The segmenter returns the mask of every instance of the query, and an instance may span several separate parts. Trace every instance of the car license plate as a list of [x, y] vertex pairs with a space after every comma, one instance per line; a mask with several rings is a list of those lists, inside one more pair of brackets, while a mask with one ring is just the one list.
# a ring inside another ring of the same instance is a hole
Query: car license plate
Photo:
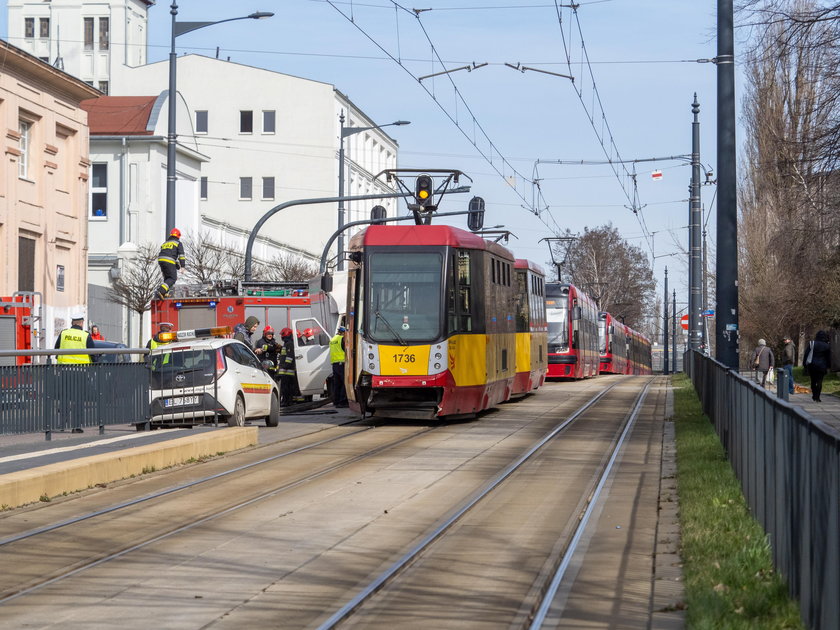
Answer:
[[199, 403], [199, 396], [183, 396], [185, 397], [178, 398], [164, 399], [164, 407], [167, 408], [191, 405], [195, 405]]

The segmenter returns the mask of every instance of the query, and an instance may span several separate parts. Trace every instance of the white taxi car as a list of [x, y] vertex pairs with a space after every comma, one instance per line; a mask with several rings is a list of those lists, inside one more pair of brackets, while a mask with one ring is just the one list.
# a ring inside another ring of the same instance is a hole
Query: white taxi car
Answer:
[[243, 426], [247, 419], [265, 419], [267, 426], [278, 426], [280, 412], [280, 390], [267, 368], [250, 348], [238, 340], [204, 335], [229, 333], [227, 327], [192, 331], [178, 331], [171, 333], [161, 333], [161, 338], [169, 334], [176, 339], [152, 350], [148, 358], [150, 371], [151, 421], [153, 425], [182, 426], [212, 421], [218, 417], [232, 426]]

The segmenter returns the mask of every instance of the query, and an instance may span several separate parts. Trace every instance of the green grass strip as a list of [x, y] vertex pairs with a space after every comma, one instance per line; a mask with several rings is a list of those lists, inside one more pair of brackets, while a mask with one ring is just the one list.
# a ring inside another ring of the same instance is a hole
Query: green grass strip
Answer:
[[762, 528], [751, 515], [735, 476], [712, 424], [704, 414], [690, 380], [683, 373], [672, 377], [676, 429], [678, 482], [685, 588], [686, 620], [688, 629], [803, 629], [797, 603], [789, 597], [784, 580], [773, 568], [769, 544]]

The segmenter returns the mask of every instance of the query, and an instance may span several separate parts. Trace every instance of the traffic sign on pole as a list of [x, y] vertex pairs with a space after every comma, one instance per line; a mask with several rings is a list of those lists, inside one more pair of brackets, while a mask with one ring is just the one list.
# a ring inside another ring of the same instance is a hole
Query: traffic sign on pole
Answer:
[[686, 314], [681, 317], [680, 322], [681, 326], [684, 330], [688, 330], [689, 326], [689, 316], [690, 315]]

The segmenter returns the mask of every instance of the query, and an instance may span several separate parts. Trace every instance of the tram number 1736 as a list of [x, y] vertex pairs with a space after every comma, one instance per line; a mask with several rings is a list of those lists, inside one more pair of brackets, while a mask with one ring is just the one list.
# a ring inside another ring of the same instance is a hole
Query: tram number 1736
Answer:
[[406, 354], [398, 353], [393, 355], [393, 359], [395, 363], [416, 363], [416, 356], [413, 354]]

